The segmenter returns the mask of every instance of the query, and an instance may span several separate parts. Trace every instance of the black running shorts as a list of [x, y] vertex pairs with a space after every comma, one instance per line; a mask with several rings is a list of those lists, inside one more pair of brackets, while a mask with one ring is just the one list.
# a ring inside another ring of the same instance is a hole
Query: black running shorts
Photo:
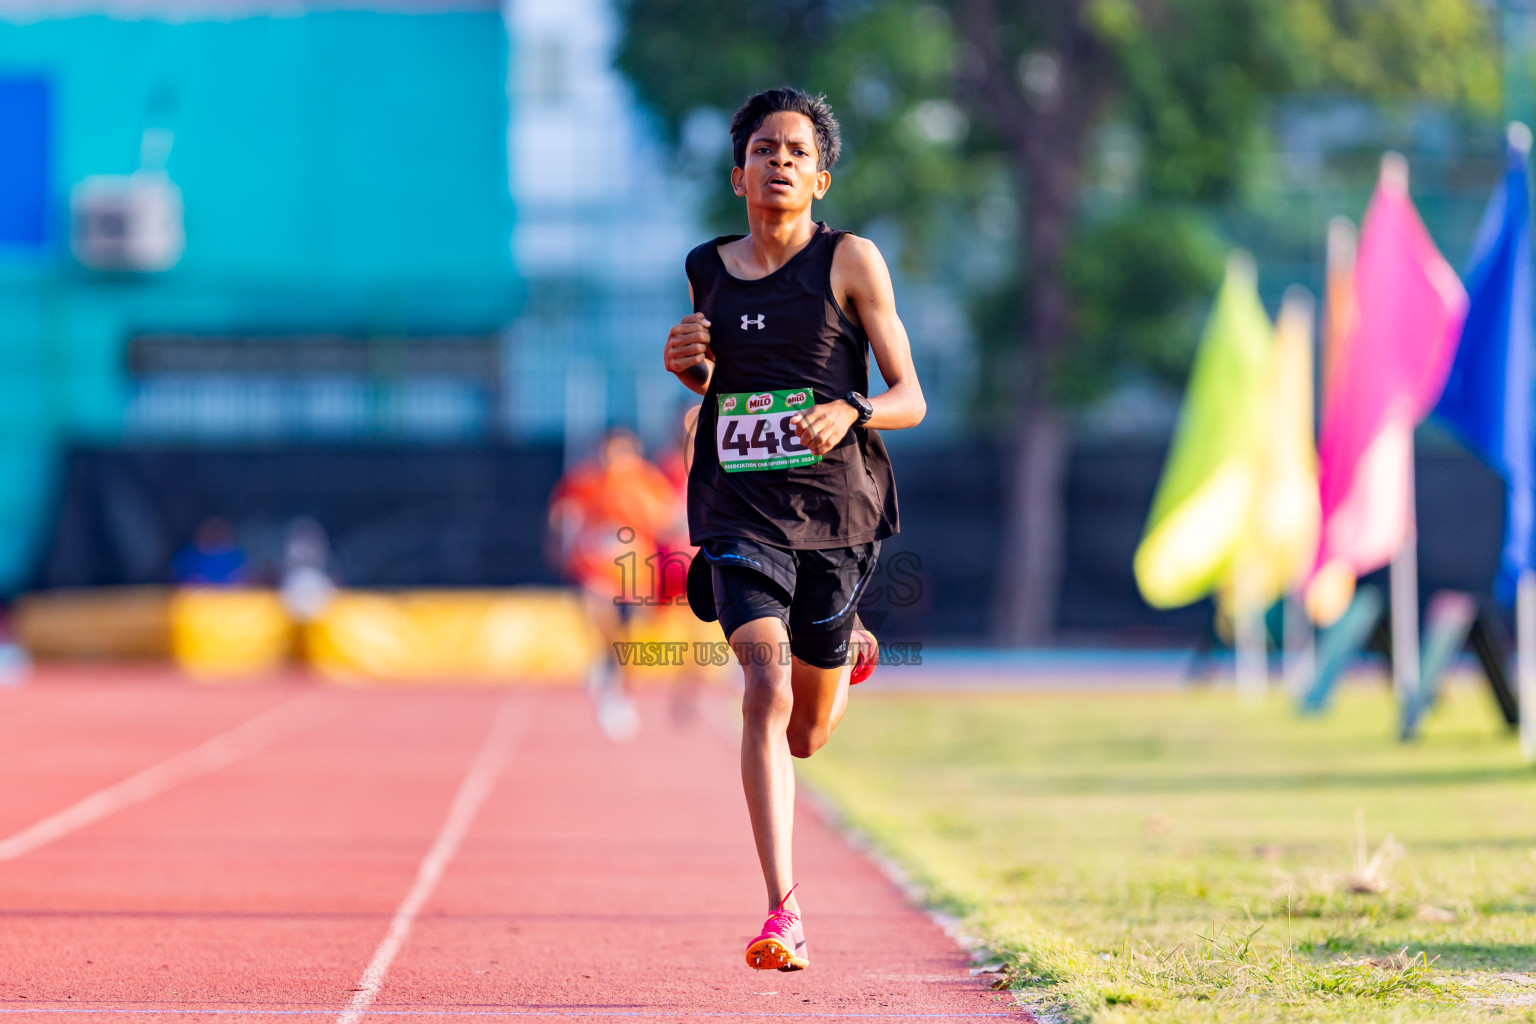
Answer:
[[786, 623], [792, 655], [818, 668], [837, 668], [845, 663], [858, 602], [877, 563], [880, 541], [842, 548], [797, 550], [784, 549], [741, 538], [705, 539], [689, 573], [689, 601], [700, 619], [718, 619], [728, 640], [745, 623], [770, 616]]

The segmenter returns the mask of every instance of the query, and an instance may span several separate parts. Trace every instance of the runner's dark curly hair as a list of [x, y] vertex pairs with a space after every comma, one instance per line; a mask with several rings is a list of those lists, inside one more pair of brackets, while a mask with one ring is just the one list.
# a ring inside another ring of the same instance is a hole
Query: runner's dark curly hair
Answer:
[[813, 96], [798, 89], [785, 87], [763, 91], [748, 98], [736, 112], [730, 124], [735, 166], [744, 168], [747, 144], [769, 115], [780, 112], [790, 112], [805, 115], [813, 126], [818, 157], [818, 171], [828, 170], [836, 163], [841, 151], [840, 127], [824, 95]]

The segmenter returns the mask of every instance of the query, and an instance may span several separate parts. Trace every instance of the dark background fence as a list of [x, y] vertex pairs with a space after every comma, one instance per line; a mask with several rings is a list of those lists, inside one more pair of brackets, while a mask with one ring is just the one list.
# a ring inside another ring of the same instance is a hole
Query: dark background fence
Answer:
[[[172, 557], [205, 518], [219, 515], [235, 525], [258, 578], [275, 578], [283, 529], [295, 516], [310, 516], [323, 524], [333, 543], [335, 572], [347, 585], [472, 587], [557, 582], [543, 554], [546, 499], [561, 473], [559, 446], [305, 446], [268, 448], [79, 448], [68, 454], [58, 497], [57, 526], [34, 577], [39, 588], [167, 582]], [[864, 607], [865, 617], [887, 637], [936, 643], [984, 643], [999, 574], [1007, 570], [1001, 549], [1002, 453], [995, 447], [903, 448], [896, 456], [904, 532], [883, 547], [883, 569]], [[1059, 624], [1063, 638], [1164, 646], [1186, 642], [1210, 625], [1208, 603], [1164, 613], [1146, 607], [1136, 590], [1130, 567], [1164, 454], [1162, 446], [1118, 446], [1113, 450], [1082, 447], [1071, 458], [1067, 489], [1067, 529]], [[1421, 591], [1426, 599], [1439, 588], [1486, 592], [1496, 567], [1501, 527], [1501, 484], [1486, 468], [1457, 451], [1429, 445], [1417, 461]]]

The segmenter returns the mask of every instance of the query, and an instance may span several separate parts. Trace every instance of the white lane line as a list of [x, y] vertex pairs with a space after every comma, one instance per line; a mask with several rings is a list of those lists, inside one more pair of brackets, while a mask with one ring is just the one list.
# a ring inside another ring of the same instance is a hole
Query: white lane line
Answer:
[[380, 991], [392, 963], [402, 947], [421, 908], [430, 897], [508, 761], [527, 724], [530, 714], [518, 714], [519, 694], [515, 691], [506, 696], [475, 758], [458, 788], [443, 824], [420, 865], [413, 885], [397, 909], [386, 934], [367, 966], [346, 1009], [339, 1016], [337, 1024], [356, 1024], [367, 1011]]
[[197, 745], [88, 796], [73, 805], [11, 835], [0, 841], [0, 861], [14, 859], [102, 820], [126, 808], [159, 795], [183, 783], [218, 770], [269, 745], [314, 725], [319, 719], [308, 707], [315, 695], [313, 691], [291, 699]]

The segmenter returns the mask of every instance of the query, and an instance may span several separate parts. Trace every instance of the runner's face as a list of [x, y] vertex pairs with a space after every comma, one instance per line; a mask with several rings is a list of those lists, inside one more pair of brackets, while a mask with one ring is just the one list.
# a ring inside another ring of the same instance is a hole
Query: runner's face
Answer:
[[830, 172], [816, 170], [818, 157], [813, 126], [807, 117], [799, 113], [779, 112], [768, 116], [748, 141], [744, 167], [732, 169], [732, 180], [737, 194], [746, 198], [748, 205], [788, 211], [808, 208], [813, 200], [823, 198], [830, 184]]

